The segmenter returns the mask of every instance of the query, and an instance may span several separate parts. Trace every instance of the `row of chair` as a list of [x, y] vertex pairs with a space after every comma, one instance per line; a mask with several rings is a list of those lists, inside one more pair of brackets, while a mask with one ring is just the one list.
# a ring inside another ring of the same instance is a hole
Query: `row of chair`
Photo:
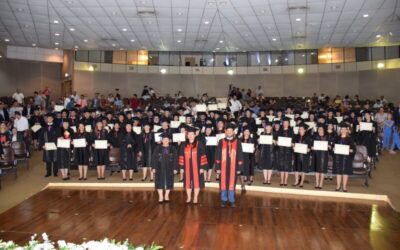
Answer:
[[17, 165], [19, 161], [24, 161], [26, 165], [27, 169], [29, 169], [29, 154], [25, 143], [23, 142], [12, 142], [10, 146], [3, 146], [3, 156], [0, 160], [0, 190], [1, 188], [1, 178], [2, 176], [7, 174], [12, 173], [14, 174], [15, 178], [17, 178]]

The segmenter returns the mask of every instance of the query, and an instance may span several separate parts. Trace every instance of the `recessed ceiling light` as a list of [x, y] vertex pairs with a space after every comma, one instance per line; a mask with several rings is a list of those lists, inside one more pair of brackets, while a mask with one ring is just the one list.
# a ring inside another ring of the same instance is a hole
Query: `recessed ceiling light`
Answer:
[[110, 44], [114, 47], [117, 45], [113, 43], [114, 44]]
[[160, 73], [165, 74], [167, 73], [167, 70], [165, 68], [161, 68], [163, 69], [160, 69]]
[[178, 12], [177, 14], [178, 16], [182, 16], [184, 14], [182, 12]]
[[22, 12], [25, 10], [22, 8], [17, 8], [17, 11]]
[[217, 51], [214, 50], [211, 52], [215, 53]]
[[58, 33], [53, 34], [56, 36], [60, 36], [60, 34]]
[[71, 28], [69, 29], [71, 32], [75, 31], [75, 28]]
[[32, 46], [35, 47], [36, 45], [36, 43], [32, 43]]
[[181, 40], [177, 40], [177, 43], [181, 43]]
[[178, 32], [182, 32], [182, 29], [180, 28], [177, 29]]
[[86, 39], [82, 41], [86, 42], [84, 43], [87, 43], [89, 41]]
[[208, 25], [209, 23], [209, 21], [204, 21], [204, 24]]
[[135, 42], [135, 40], [133, 39], [131, 39], [130, 42]]
[[123, 28], [122, 31], [126, 32], [127, 30], [127, 28]]
[[7, 38], [4, 39], [5, 42], [9, 42], [11, 40]]
[[58, 46], [57, 48], [56, 46], [55, 50], [59, 50]]
[[224, 43], [224, 41], [222, 40], [220, 40], [219, 43]]
[[265, 12], [265, 10], [261, 10], [260, 13], [264, 14]]
[[272, 41], [276, 41], [277, 39], [276, 38], [272, 38]]
[[234, 74], [234, 70], [231, 69], [227, 71], [227, 74], [232, 75]]
[[301, 20], [301, 18], [296, 18], [295, 20], [298, 22], [302, 21]]
[[382, 35], [378, 34], [377, 33], [376, 38], [380, 38], [381, 36]]
[[369, 14], [363, 14], [364, 19], [365, 18], [368, 18], [369, 16]]
[[59, 45], [59, 43], [57, 42], [54, 43], [55, 45]]
[[60, 22], [58, 20], [54, 20], [53, 22], [54, 24], [58, 24]]
[[67, 4], [73, 4], [75, 2], [71, 1], [66, 1]]
[[80, 47], [76, 45], [75, 44], [74, 48], [77, 49]]
[[220, 50], [220, 48], [216, 48], [216, 50]]

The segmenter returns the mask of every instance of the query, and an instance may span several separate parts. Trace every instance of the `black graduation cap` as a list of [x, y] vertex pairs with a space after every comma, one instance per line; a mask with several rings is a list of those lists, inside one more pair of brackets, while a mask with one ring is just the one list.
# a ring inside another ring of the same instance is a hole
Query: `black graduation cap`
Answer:
[[268, 120], [266, 120], [264, 124], [264, 126], [273, 126], [273, 123]]
[[305, 123], [303, 122], [299, 124], [298, 127], [300, 128], [301, 127], [305, 129], [306, 130], [310, 127]]
[[349, 128], [350, 127], [348, 123], [344, 121], [343, 120], [340, 124], [339, 122], [339, 127], [342, 128]]
[[233, 131], [236, 127], [236, 125], [230, 122], [226, 125], [226, 129], [233, 129]]
[[141, 113], [144, 111], [142, 109], [138, 108], [139, 109], [135, 109], [134, 112], [137, 113]]
[[167, 138], [171, 139], [171, 134], [167, 132], [163, 132], [165, 133], [162, 133], [159, 135], [162, 139]]
[[211, 124], [206, 124], [205, 127], [206, 129], [209, 128], [213, 129], [215, 127]]
[[297, 110], [296, 110], [292, 113], [295, 115], [300, 115], [303, 113], [301, 111]]
[[111, 114], [112, 116], [113, 112], [111, 111], [107, 111], [106, 114], [107, 115]]
[[290, 122], [291, 118], [285, 116], [285, 117], [282, 118], [282, 122], [286, 121]]
[[163, 122], [170, 123], [170, 120], [167, 118], [162, 118], [161, 120], [160, 118], [160, 123], [165, 123]]
[[48, 117], [52, 117], [54, 120], [55, 116], [53, 113], [47, 113], [46, 116]]
[[162, 109], [165, 111], [166, 113], [166, 111], [171, 112], [171, 108], [170, 107], [166, 107]]
[[250, 109], [248, 107], [245, 111], [245, 112], [249, 112], [253, 113], [254, 112]]
[[248, 126], [244, 126], [242, 129], [243, 133], [246, 129], [247, 130], [251, 132], [251, 128]]
[[137, 117], [133, 117], [132, 120], [135, 121], [139, 121], [141, 120]]
[[186, 114], [183, 116], [187, 117], [192, 118], [192, 115], [190, 114]]
[[198, 128], [191, 126], [187, 126], [187, 128], [186, 128], [188, 133], [191, 132], [195, 133], [198, 129]]
[[150, 126], [151, 128], [151, 125], [149, 121], [147, 120], [143, 120], [142, 123], [143, 128], [145, 126]]
[[128, 111], [124, 114], [128, 115], [132, 115], [132, 112], [130, 111]]
[[330, 112], [334, 112], [334, 109], [332, 108], [328, 108], [327, 110], [328, 114]]
[[265, 108], [261, 108], [260, 107], [259, 112], [266, 112], [266, 109]]
[[318, 123], [317, 122], [316, 127], [319, 128], [321, 127], [325, 129], [325, 127], [326, 127], [324, 123]]
[[90, 110], [89, 109], [85, 109], [84, 108], [83, 113], [90, 113]]
[[201, 116], [202, 115], [206, 116], [206, 113], [204, 112], [197, 112], [197, 116]]

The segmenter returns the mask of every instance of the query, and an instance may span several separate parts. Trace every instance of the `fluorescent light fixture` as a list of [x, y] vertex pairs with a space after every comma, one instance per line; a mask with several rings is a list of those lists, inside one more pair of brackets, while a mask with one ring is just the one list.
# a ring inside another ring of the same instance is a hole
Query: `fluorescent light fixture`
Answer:
[[127, 30], [127, 28], [123, 28], [122, 31], [126, 32]]
[[135, 40], [133, 39], [131, 39], [130, 42], [135, 42]]
[[36, 43], [32, 43], [32, 46], [35, 47], [36, 45]]
[[114, 47], [117, 45], [113, 43], [114, 44], [110, 44]]
[[178, 32], [182, 32], [183, 30], [180, 28], [177, 29]]
[[54, 24], [58, 24], [60, 22], [58, 20], [54, 20], [53, 22]]
[[56, 36], [60, 36], [60, 34], [58, 33], [53, 34]]
[[54, 43], [55, 45], [59, 45], [59, 43], [57, 42]]
[[204, 21], [204, 24], [208, 25], [209, 23], [209, 21]]
[[219, 43], [224, 43], [224, 41], [222, 40], [220, 40]]
[[302, 21], [301, 20], [301, 18], [296, 18], [295, 20], [298, 22]]
[[11, 40], [7, 38], [4, 39], [5, 42], [9, 42]]
[[177, 40], [177, 43], [181, 43], [182, 41], [181, 40]]
[[87, 43], [89, 41], [86, 39], [82, 41], [86, 42], [84, 43]]
[[363, 14], [364, 19], [365, 18], [368, 18], [369, 16], [369, 14]]
[[75, 32], [75, 28], [70, 28], [69, 30], [73, 32], [74, 30]]
[[276, 41], [277, 39], [276, 38], [272, 38], [272, 41]]
[[160, 71], [161, 74], [166, 74], [167, 73], [167, 69], [163, 68], [161, 68]]

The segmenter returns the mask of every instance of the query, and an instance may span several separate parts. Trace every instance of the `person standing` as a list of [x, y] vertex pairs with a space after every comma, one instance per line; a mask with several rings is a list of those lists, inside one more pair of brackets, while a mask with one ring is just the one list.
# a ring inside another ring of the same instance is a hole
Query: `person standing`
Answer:
[[[260, 144], [259, 149], [260, 147], [260, 166], [263, 171], [263, 173], [264, 179], [263, 184], [271, 185], [271, 180], [272, 172], [274, 164], [275, 156], [274, 143], [270, 144]], [[260, 135], [272, 136], [274, 142], [277, 139], [273, 137], [273, 132], [272, 123], [268, 121], [265, 124], [264, 132]]]
[[220, 141], [217, 147], [215, 163], [216, 163], [216, 170], [220, 177], [221, 205], [223, 208], [229, 202], [232, 207], [235, 207], [235, 191], [237, 176], [241, 171], [243, 164], [243, 153], [241, 144], [234, 136], [234, 132], [235, 126], [231, 123], [226, 126], [225, 134], [225, 138]]
[[138, 146], [136, 133], [132, 131], [132, 126], [130, 123], [126, 123], [125, 126], [121, 140], [120, 153], [121, 151], [121, 163], [122, 181], [126, 181], [127, 178], [126, 173], [127, 169], [129, 172], [129, 180], [133, 181], [133, 173], [137, 168], [137, 150]]
[[48, 108], [50, 103], [50, 96], [51, 92], [48, 86], [47, 85], [42, 93], [44, 95], [45, 99], [45, 104], [46, 108]]
[[[287, 186], [288, 176], [290, 171], [292, 171], [293, 151], [293, 147], [292, 149], [293, 144], [290, 146], [286, 146], [280, 145], [278, 144], [277, 153], [278, 171], [279, 169], [280, 175], [280, 180], [281, 178], [280, 186]], [[281, 130], [278, 133], [278, 143], [279, 143], [279, 137], [288, 138], [293, 139], [293, 132], [289, 125], [290, 125], [290, 118], [286, 117], [283, 118], [282, 126]]]
[[87, 180], [87, 173], [89, 161], [90, 151], [89, 147], [91, 138], [90, 137], [89, 132], [88, 134], [85, 130], [85, 125], [82, 121], [78, 123], [77, 132], [74, 134], [73, 139], [82, 139], [85, 141], [86, 145], [85, 147], [76, 147], [74, 144], [74, 164], [78, 166], [79, 174], [79, 180]]
[[52, 172], [55, 177], [58, 175], [58, 169], [56, 163], [57, 156], [56, 152], [58, 151], [52, 149], [48, 147], [49, 145], [50, 144], [46, 145], [46, 143], [52, 143], [56, 144], [57, 140], [57, 131], [58, 127], [54, 124], [54, 118], [53, 114], [47, 114], [46, 123], [45, 127], [41, 130], [41, 135], [39, 141], [39, 148], [43, 148], [43, 160], [46, 164], [46, 173], [45, 177], [47, 177], [51, 176]]
[[[57, 150], [57, 164], [62, 176], [63, 181], [71, 179], [69, 178], [68, 171], [70, 170], [71, 156], [71, 144], [69, 148], [64, 148], [58, 147]], [[62, 126], [57, 134], [57, 139], [70, 140], [74, 137], [74, 133], [72, 129], [70, 128], [68, 119], [67, 120], [63, 122]]]
[[143, 131], [139, 136], [141, 139], [141, 145], [142, 159], [141, 157], [142, 164], [142, 168], [143, 174], [142, 181], [146, 181], [147, 177], [147, 173], [149, 169], [150, 171], [150, 181], [153, 181], [154, 175], [152, 170], [151, 172], [152, 156], [154, 151], [157, 144], [156, 144], [154, 139], [154, 135], [151, 131], [151, 124], [147, 121], [143, 121], [142, 123], [143, 127]]
[[100, 180], [104, 180], [105, 178], [105, 168], [109, 161], [109, 157], [108, 148], [102, 148], [96, 148], [96, 141], [107, 141], [107, 143], [108, 147], [110, 146], [108, 140], [107, 132], [103, 127], [103, 123], [99, 120], [96, 124], [94, 131], [92, 133], [92, 138], [91, 140], [93, 144], [92, 143], [93, 151], [93, 165], [96, 166], [97, 170], [97, 179]]
[[24, 103], [24, 94], [21, 92], [20, 92], [19, 88], [17, 88], [15, 93], [12, 96], [13, 99], [18, 102], [19, 105], [23, 105]]

